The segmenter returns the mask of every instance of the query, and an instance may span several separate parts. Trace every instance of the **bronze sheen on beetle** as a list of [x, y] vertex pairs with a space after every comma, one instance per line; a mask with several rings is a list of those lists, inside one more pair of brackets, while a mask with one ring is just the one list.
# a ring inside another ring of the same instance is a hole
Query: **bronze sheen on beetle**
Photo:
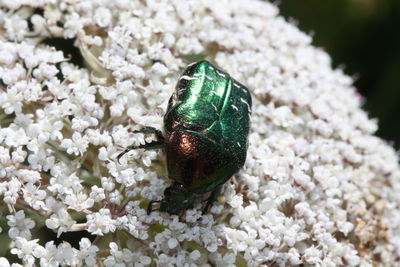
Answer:
[[203, 60], [189, 65], [180, 77], [175, 90], [169, 101], [167, 110], [164, 116], [164, 124], [165, 136], [159, 131], [153, 128], [147, 127], [138, 132], [156, 134], [157, 140], [143, 145], [129, 147], [119, 155], [118, 159], [131, 149], [142, 148], [148, 149], [157, 148], [163, 148], [166, 154], [168, 173], [168, 177], [174, 181], [172, 185], [165, 190], [164, 197], [161, 201], [151, 201], [147, 209], [148, 215], [154, 210], [153, 203], [160, 202], [159, 210], [174, 214], [186, 209], [193, 207], [194, 202], [206, 193], [211, 193], [203, 210], [207, 211], [210, 206], [220, 193], [221, 187], [228, 179], [242, 168], [245, 162], [247, 150], [247, 139], [249, 130], [252, 100], [248, 88], [231, 78], [229, 74], [217, 68], [207, 61]]

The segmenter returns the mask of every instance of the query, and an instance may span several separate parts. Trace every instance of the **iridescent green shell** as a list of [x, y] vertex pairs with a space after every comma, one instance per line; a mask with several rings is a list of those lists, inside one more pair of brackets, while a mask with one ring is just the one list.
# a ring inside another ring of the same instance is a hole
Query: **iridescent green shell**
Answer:
[[188, 191], [200, 194], [211, 191], [224, 182], [243, 167], [246, 158], [247, 148], [247, 139], [249, 130], [251, 109], [251, 95], [246, 87], [232, 78], [225, 72], [217, 68], [207, 61], [200, 61], [189, 66], [180, 77], [175, 90], [169, 101], [167, 111], [164, 117], [164, 124], [166, 136], [166, 145], [168, 176], [185, 187]]

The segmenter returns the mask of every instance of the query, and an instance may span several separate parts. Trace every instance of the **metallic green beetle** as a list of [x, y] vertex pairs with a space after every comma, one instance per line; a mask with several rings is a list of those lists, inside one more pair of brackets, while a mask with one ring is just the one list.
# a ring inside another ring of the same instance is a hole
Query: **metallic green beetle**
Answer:
[[159, 131], [153, 128], [147, 127], [138, 132], [153, 133], [157, 136], [157, 140], [140, 146], [131, 146], [119, 155], [118, 159], [129, 150], [139, 148], [164, 148], [166, 152], [168, 175], [174, 182], [164, 193], [164, 199], [160, 201], [151, 201], [147, 209], [148, 215], [154, 210], [153, 203], [160, 202], [159, 210], [172, 214], [176, 214], [185, 209], [192, 208], [195, 201], [205, 193], [211, 192], [203, 211], [207, 211], [220, 192], [222, 184], [243, 167], [246, 158], [247, 148], [247, 138], [249, 130], [251, 110], [251, 95], [246, 87], [230, 77], [227, 73], [217, 68], [207, 61], [203, 60], [189, 65], [180, 77], [175, 90], [169, 101], [167, 110], [164, 116], [164, 124], [165, 136]]

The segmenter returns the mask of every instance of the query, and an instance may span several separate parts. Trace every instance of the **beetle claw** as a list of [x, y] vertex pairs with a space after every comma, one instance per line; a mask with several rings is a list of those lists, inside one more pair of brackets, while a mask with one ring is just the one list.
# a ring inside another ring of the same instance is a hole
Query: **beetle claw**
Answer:
[[120, 162], [120, 158], [131, 150], [131, 147], [129, 147], [126, 149], [117, 156], [117, 160], [120, 165], [121, 163]]
[[206, 214], [208, 211], [212, 203], [209, 201], [207, 201], [207, 202], [203, 209], [202, 210], [202, 215]]

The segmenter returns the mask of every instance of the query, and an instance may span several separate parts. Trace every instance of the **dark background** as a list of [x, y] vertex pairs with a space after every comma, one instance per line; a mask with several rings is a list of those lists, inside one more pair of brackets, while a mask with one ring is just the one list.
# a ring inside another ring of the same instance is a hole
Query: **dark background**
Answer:
[[366, 100], [363, 106], [371, 118], [378, 118], [379, 128], [377, 135], [393, 143], [396, 149], [400, 149], [400, 126], [399, 122], [400, 108], [400, 90], [399, 86], [400, 70], [400, 0], [282, 0], [278, 5], [282, 15], [289, 20], [294, 19], [301, 30], [313, 35], [313, 44], [324, 49], [331, 55], [334, 68], [342, 67], [347, 74], [356, 78], [355, 85]]

